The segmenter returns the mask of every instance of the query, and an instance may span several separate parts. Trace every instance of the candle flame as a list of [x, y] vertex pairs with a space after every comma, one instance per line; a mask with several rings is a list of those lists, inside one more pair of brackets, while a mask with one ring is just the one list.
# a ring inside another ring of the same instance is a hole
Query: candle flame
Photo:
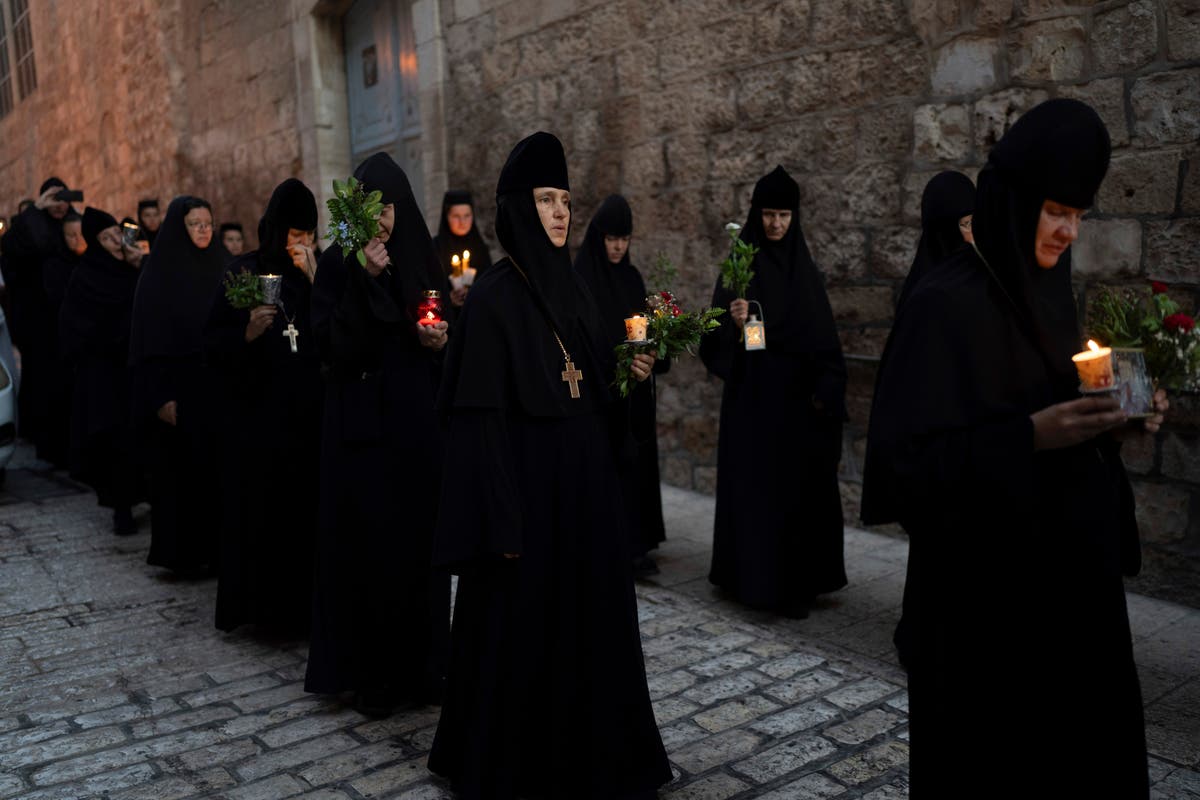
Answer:
[[1093, 352], [1097, 352], [1101, 349], [1099, 345], [1093, 340], [1089, 339], [1087, 343], [1088, 348]]
[[451, 265], [458, 266], [460, 262], [460, 258], [457, 254], [453, 254], [451, 260]]
[[462, 256], [464, 260], [469, 260], [470, 258], [470, 251], [468, 250], [464, 250]]

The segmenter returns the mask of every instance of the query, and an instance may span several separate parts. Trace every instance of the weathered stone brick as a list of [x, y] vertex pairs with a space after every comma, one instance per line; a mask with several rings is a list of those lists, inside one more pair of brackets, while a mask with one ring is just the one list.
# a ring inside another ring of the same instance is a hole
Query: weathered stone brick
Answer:
[[744, 724], [778, 709], [779, 705], [760, 696], [751, 695], [744, 697], [740, 697], [695, 715], [692, 721], [706, 730], [715, 733]]
[[1200, 437], [1170, 432], [1164, 438], [1162, 444], [1162, 474], [1168, 477], [1176, 478], [1193, 483], [1200, 483]]
[[1145, 223], [1145, 269], [1147, 276], [1168, 282], [1188, 284], [1196, 279], [1196, 243], [1200, 241], [1200, 218], [1182, 218], [1164, 221], [1152, 221]]
[[1193, 0], [1169, 0], [1165, 3], [1168, 58], [1172, 61], [1186, 61], [1200, 58], [1200, 4]]
[[835, 320], [842, 324], [856, 324], [891, 320], [894, 311], [891, 287], [832, 287], [827, 289]]
[[1181, 541], [1188, 535], [1189, 515], [1192, 508], [1194, 491], [1182, 486], [1146, 481], [1135, 481], [1133, 485], [1140, 536], [1144, 542], [1156, 544], [1173, 544]]
[[1085, 84], [1061, 86], [1058, 91], [1059, 96], [1081, 100], [1093, 107], [1104, 121], [1114, 147], [1120, 147], [1130, 143], [1130, 134], [1125, 105], [1125, 82], [1122, 77], [1095, 80]]
[[788, 704], [793, 704], [801, 700], [805, 700], [836, 688], [842, 684], [842, 679], [837, 675], [821, 669], [795, 676], [789, 680], [781, 682], [764, 690], [765, 694]]
[[770, 679], [755, 671], [747, 671], [719, 678], [699, 684], [683, 693], [684, 697], [705, 706], [713, 704], [722, 700], [742, 695], [752, 691], [761, 686], [770, 683]]
[[915, 257], [921, 233], [920, 229], [909, 226], [891, 226], [873, 231], [870, 248], [871, 253], [870, 260], [871, 272], [874, 277], [898, 280], [902, 280], [907, 276]]
[[898, 691], [900, 687], [874, 678], [867, 678], [860, 681], [830, 693], [825, 697], [827, 701], [843, 709], [855, 709], [873, 702]]
[[969, 154], [971, 145], [970, 114], [967, 106], [959, 104], [950, 105], [939, 104], [917, 106], [913, 116], [914, 157], [920, 162], [952, 162], [965, 159]]
[[1132, 219], [1101, 219], [1085, 218], [1080, 226], [1079, 237], [1072, 247], [1072, 269], [1074, 275], [1102, 280], [1133, 277], [1141, 273], [1142, 239], [1141, 223]]
[[976, 101], [974, 108], [974, 124], [976, 148], [980, 154], [986, 154], [1021, 115], [1049, 97], [1044, 90], [1016, 89], [1007, 89], [983, 97]]
[[960, 95], [987, 90], [996, 86], [999, 72], [997, 65], [1002, 53], [1002, 45], [998, 40], [989, 38], [964, 38], [957, 39], [938, 49], [935, 53], [931, 83], [934, 94], [938, 96]]
[[738, 780], [731, 776], [720, 773], [712, 775], [672, 789], [664, 796], [664, 800], [725, 800], [743, 791], [748, 788], [748, 784]]
[[866, 782], [908, 762], [908, 746], [900, 742], [885, 742], [830, 766], [827, 771], [832, 775], [845, 783], [856, 785]]
[[1164, 214], [1172, 212], [1175, 208], [1181, 153], [1175, 149], [1158, 151], [1125, 153], [1112, 158], [1107, 176], [1101, 186], [1097, 204], [1107, 214]]
[[844, 786], [819, 773], [813, 773], [760, 796], [760, 800], [822, 800], [844, 794], [846, 790]]
[[734, 729], [707, 738], [701, 741], [678, 750], [671, 755], [671, 760], [681, 768], [692, 774], [700, 774], [718, 765], [733, 761], [754, 751], [760, 742], [760, 737], [742, 729]]
[[1095, 16], [1093, 23], [1090, 39], [1096, 70], [1102, 73], [1111, 73], [1136, 69], [1154, 60], [1158, 52], [1157, 4], [1148, 0], [1138, 0]]
[[1200, 67], [1157, 73], [1136, 79], [1131, 92], [1131, 103], [1134, 116], [1135, 143], [1141, 146], [1153, 146], [1165, 143], [1193, 143], [1200, 138]]
[[816, 761], [827, 758], [836, 752], [837, 748], [833, 743], [819, 736], [813, 735], [804, 735], [783, 743], [735, 764], [733, 769], [760, 784], [773, 781]]
[[887, 732], [903, 721], [899, 716], [879, 709], [873, 709], [859, 716], [853, 718], [843, 723], [829, 727], [822, 734], [845, 745], [859, 745]]
[[1084, 25], [1078, 17], [1064, 17], [1031, 23], [1022, 27], [1009, 45], [1009, 64], [1012, 77], [1024, 80], [1038, 80], [1069, 81], [1082, 77], [1086, 55], [1086, 43]]

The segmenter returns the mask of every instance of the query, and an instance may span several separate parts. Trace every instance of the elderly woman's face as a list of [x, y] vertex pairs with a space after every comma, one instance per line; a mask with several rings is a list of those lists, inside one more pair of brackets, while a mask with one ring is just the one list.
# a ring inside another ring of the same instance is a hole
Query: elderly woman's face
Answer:
[[792, 219], [792, 211], [788, 209], [776, 209], [762, 208], [762, 221], [766, 238], [770, 241], [779, 241], [783, 239], [789, 229]]
[[563, 247], [566, 243], [568, 234], [570, 218], [570, 191], [549, 187], [540, 187], [533, 190], [535, 204], [541, 221], [552, 244], [556, 247]]
[[212, 215], [208, 208], [198, 207], [190, 210], [184, 217], [184, 222], [190, 239], [197, 248], [204, 249], [208, 247], [213, 237], [213, 224]]
[[1060, 204], [1050, 200], [1045, 200], [1040, 213], [1035, 239], [1035, 256], [1038, 266], [1043, 269], [1050, 269], [1056, 266], [1062, 254], [1078, 237], [1080, 220], [1087, 209], [1079, 209]]

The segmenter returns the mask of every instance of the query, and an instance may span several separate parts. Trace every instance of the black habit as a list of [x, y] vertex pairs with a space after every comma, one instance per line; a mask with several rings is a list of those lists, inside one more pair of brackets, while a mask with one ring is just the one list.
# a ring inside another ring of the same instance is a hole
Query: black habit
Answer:
[[[242, 624], [256, 624], [290, 633], [307, 631], [312, 613], [311, 591], [318, 508], [321, 428], [324, 391], [310, 317], [312, 286], [304, 271], [295, 267], [287, 250], [288, 228], [310, 231], [317, 227], [317, 205], [311, 190], [293, 177], [275, 188], [260, 224], [260, 249], [235, 258], [226, 274], [281, 275], [281, 294], [274, 322], [252, 342], [245, 339], [251, 309], [236, 309], [219, 292], [205, 328], [205, 356], [221, 390], [225, 423], [217, 439], [222, 455], [222, 525], [215, 624], [218, 629], [231, 630]], [[298, 332], [294, 353], [287, 333], [290, 323]]]
[[[911, 719], [911, 780], [913, 797], [957, 797], [969, 780], [975, 797], [1006, 798], [1028, 794], [1030, 775], [1037, 775], [1038, 796], [1146, 798], [1148, 781], [1140, 690], [1132, 653], [1122, 574], [1134, 574], [1141, 564], [1132, 493], [1115, 442], [1107, 435], [1073, 447], [1035, 451], [1032, 413], [1079, 396], [1071, 356], [1080, 346], [1068, 249], [1052, 269], [1039, 268], [1034, 257], [1035, 232], [1044, 199], [1088, 209], [1107, 168], [1110, 148], [1107, 132], [1095, 111], [1078, 101], [1056, 100], [1040, 105], [1022, 117], [994, 148], [979, 179], [973, 226], [977, 249], [961, 250], [926, 275], [897, 314], [889, 359], [880, 374], [869, 436], [865, 490], [873, 494], [872, 521], [899, 521], [912, 539], [905, 598]], [[964, 702], [984, 687], [999, 715], [981, 715], [976, 704]], [[1082, 770], [1061, 770], [1062, 764], [1090, 765]]]
[[[699, 354], [710, 371], [724, 380], [718, 447], [718, 476], [711, 581], [745, 604], [802, 616], [815, 595], [845, 587], [842, 510], [837, 473], [845, 412], [846, 371], [828, 297], [799, 225], [799, 186], [779, 166], [756, 184], [742, 238], [758, 246], [746, 299], [760, 303], [765, 325], [766, 350], [745, 351], [740, 331], [727, 314], [721, 318], [721, 327], [704, 338]], [[766, 240], [761, 209], [792, 209], [792, 221], [782, 241]], [[726, 309], [736, 297], [718, 281], [711, 304]]]
[[[73, 367], [64, 356], [60, 339], [60, 313], [71, 276], [80, 263], [81, 256], [66, 246], [64, 236], [64, 246], [43, 264], [42, 278], [47, 302], [48, 328], [51, 338], [45, 346], [52, 354], [47, 376], [47, 406], [40, 410], [42, 417], [37, 449], [39, 457], [59, 467], [70, 466], [72, 397], [73, 393]], [[72, 212], [62, 222], [71, 221], [82, 223], [80, 216]]]
[[[182, 195], [170, 203], [152, 253], [144, 259], [135, 296], [129, 361], [134, 370], [134, 416], [151, 476], [152, 536], [148, 563], [188, 573], [214, 563], [218, 549], [219, 503], [219, 479], [213, 439], [217, 425], [213, 408], [217, 394], [202, 358], [203, 328], [219, 288], [226, 257], [224, 248], [214, 238], [203, 250], [192, 242], [183, 218], [194, 208], [210, 208], [203, 199]], [[177, 403], [177, 425], [168, 424], [157, 413], [171, 400]]]
[[75, 370], [71, 402], [71, 437], [70, 460], [71, 475], [94, 488], [101, 506], [126, 511], [142, 498], [143, 488], [135, 457], [135, 445], [130, 413], [131, 374], [128, 362], [132, 309], [140, 270], [136, 266], [112, 255], [98, 240], [99, 233], [118, 224], [111, 214], [88, 207], [83, 216], [83, 234], [88, 246], [66, 289], [59, 318], [60, 341], [64, 359]]
[[451, 207], [457, 205], [471, 205], [473, 214], [475, 210], [471, 193], [463, 190], [451, 190], [444, 194], [438, 231], [433, 241], [437, 254], [438, 262], [448, 277], [452, 271], [452, 255], [461, 255], [464, 250], [470, 251], [470, 266], [477, 270], [477, 278], [492, 265], [490, 252], [474, 220], [466, 236], [458, 236], [451, 232], [448, 220], [448, 214]]
[[[469, 296], [451, 346], [439, 406], [448, 417], [449, 444], [435, 551], [436, 563], [460, 575], [455, 609], [452, 660], [447, 697], [429, 761], [430, 770], [448, 777], [460, 798], [575, 797], [592, 799], [649, 798], [672, 777], [648, 696], [609, 411], [613, 358], [610, 341], [586, 285], [572, 268], [566, 246], [554, 248], [538, 216], [533, 187], [569, 188], [561, 143], [550, 134], [538, 133], [520, 142], [509, 157], [498, 186], [497, 235], [509, 256], [484, 275]], [[576, 399], [564, 379], [564, 348], [582, 377]]]
[[355, 690], [363, 707], [382, 710], [401, 699], [422, 700], [437, 696], [443, 680], [449, 627], [449, 577], [430, 570], [444, 444], [434, 408], [441, 356], [420, 344], [416, 327], [416, 310], [424, 290], [445, 290], [445, 277], [437, 265], [429, 234], [404, 171], [389, 157], [379, 153], [363, 162], [354, 173], [368, 191], [381, 190], [384, 203], [395, 205], [394, 224], [386, 245], [392, 266], [373, 278], [352, 254], [332, 246], [320, 260], [313, 292], [312, 326], [327, 383], [325, 401], [320, 480], [320, 508], [313, 624], [305, 687], [310, 692], [330, 693]]
[[[655, 381], [653, 377], [635, 385], [629, 397], [623, 400], [614, 397], [613, 413], [628, 418], [619, 422], [631, 432], [627, 445], [619, 455], [619, 471], [630, 539], [630, 554], [635, 557], [642, 556], [665, 540], [658, 461]], [[604, 236], [632, 236], [632, 213], [627, 201], [618, 194], [605, 199], [589, 224], [583, 244], [575, 259], [575, 269], [586, 282], [600, 310], [604, 330], [613, 348], [626, 339], [624, 320], [635, 312], [646, 313], [646, 288], [640, 272], [631, 264], [628, 249], [619, 264], [610, 263], [607, 254]], [[663, 374], [669, 370], [670, 360], [655, 362], [654, 374]]]

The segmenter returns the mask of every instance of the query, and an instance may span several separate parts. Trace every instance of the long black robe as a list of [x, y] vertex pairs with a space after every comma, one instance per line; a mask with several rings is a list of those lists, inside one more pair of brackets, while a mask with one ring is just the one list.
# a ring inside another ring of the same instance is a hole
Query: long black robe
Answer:
[[14, 345], [21, 353], [21, 370], [18, 397], [17, 423], [20, 435], [37, 446], [39, 456], [45, 458], [62, 454], [53, 452], [54, 426], [51, 409], [54, 404], [55, 366], [58, 360], [57, 326], [46, 290], [44, 271], [47, 261], [65, 251], [61, 220], [54, 219], [47, 211], [31, 206], [13, 218], [10, 229], [4, 237], [4, 278], [10, 310], [8, 321]]
[[[739, 330], [726, 314], [719, 329], [704, 338], [699, 353], [709, 370], [724, 380], [718, 443], [718, 476], [711, 581], [747, 605], [796, 613], [816, 595], [846, 586], [843, 556], [843, 521], [837, 470], [841, 451], [846, 371], [827, 295], [801, 232], [798, 207], [766, 204], [768, 208], [793, 208], [792, 223], [781, 242], [768, 242], [763, 231], [760, 191], [758, 187], [742, 237], [760, 246], [746, 298], [760, 302], [766, 326], [766, 350], [745, 351]], [[726, 309], [736, 297], [718, 281], [711, 304]]]
[[[218, 465], [214, 453], [216, 391], [202, 358], [204, 324], [219, 288], [225, 257], [224, 248], [214, 239], [203, 251], [191, 242], [184, 221], [189, 204], [200, 201], [183, 195], [170, 203], [152, 254], [144, 259], [135, 296], [129, 360], [134, 369], [133, 410], [144, 459], [151, 475], [152, 537], [147, 563], [189, 573], [216, 562], [220, 516]], [[158, 409], [171, 400], [177, 402], [177, 424], [173, 426], [157, 418]]]
[[443, 444], [434, 404], [440, 373], [440, 356], [419, 344], [414, 314], [422, 289], [444, 289], [444, 278], [436, 266], [429, 235], [402, 170], [387, 156], [375, 155], [361, 165], [355, 174], [370, 190], [381, 189], [385, 203], [396, 204], [396, 223], [386, 246], [393, 265], [378, 277], [371, 277], [355, 258], [335, 246], [322, 254], [313, 291], [312, 324], [327, 383], [326, 388], [320, 476], [320, 510], [312, 631], [305, 687], [310, 692], [332, 693], [351, 690], [421, 700], [437, 694], [443, 678], [449, 627], [449, 577], [430, 570]]
[[[455, 608], [452, 661], [447, 697], [429, 761], [430, 769], [449, 778], [462, 799], [564, 796], [593, 799], [648, 798], [671, 777], [647, 690], [618, 477], [614, 458], [608, 391], [614, 362], [588, 289], [572, 268], [565, 248], [553, 248], [540, 225], [528, 182], [500, 195], [498, 230], [502, 242], [528, 276], [528, 283], [509, 258], [496, 263], [470, 293], [450, 348], [440, 404], [448, 415], [448, 443], [435, 561], [460, 575]], [[583, 376], [578, 400], [561, 379], [565, 362], [548, 318]], [[565, 161], [560, 175], [537, 175], [538, 186], [565, 186]]]
[[465, 236], [458, 236], [451, 232], [447, 216], [451, 205], [471, 205], [474, 213], [474, 203], [470, 192], [458, 190], [445, 192], [438, 231], [433, 240], [439, 264], [448, 277], [453, 267], [451, 261], [453, 255], [461, 255], [465, 249], [471, 252], [470, 266], [477, 270], [477, 278], [492, 265], [491, 255], [478, 227], [473, 221], [471, 228]]
[[143, 498], [144, 482], [137, 466], [130, 412], [131, 373], [128, 362], [132, 310], [139, 273], [138, 268], [109, 254], [85, 227], [88, 249], [72, 274], [63, 299], [59, 321], [62, 355], [74, 371], [70, 418], [71, 424], [70, 468], [72, 477], [93, 487], [101, 506], [125, 510]]
[[38, 444], [38, 456], [58, 467], [68, 466], [71, 447], [71, 423], [74, 367], [65, 359], [60, 338], [60, 312], [71, 276], [80, 263], [81, 256], [65, 248], [44, 262], [42, 278], [47, 300], [48, 330], [52, 335], [45, 347], [54, 354], [48, 365], [47, 384], [47, 405], [42, 411], [41, 431]]
[[[656, 548], [665, 539], [658, 460], [655, 377], [635, 385], [627, 399], [614, 398], [613, 414], [627, 418], [617, 422], [629, 430], [628, 442], [618, 455], [620, 475], [632, 556], [638, 557]], [[632, 233], [632, 213], [625, 198], [614, 195], [605, 200], [590, 223], [574, 266], [589, 287], [599, 307], [606, 334], [614, 347], [626, 339], [624, 320], [635, 312], [645, 313], [647, 292], [641, 273], [631, 263], [628, 250], [620, 263], [613, 265], [607, 258], [604, 235], [627, 236]], [[671, 368], [669, 359], [655, 362], [654, 375], [664, 374]]]
[[[1096, 113], [1073, 101], [1054, 101], [1027, 114], [998, 145], [981, 176], [973, 229], [982, 254], [963, 250], [927, 273], [900, 310], [893, 329], [891, 355], [880, 374], [869, 439], [866, 481], [874, 484], [876, 519], [901, 522], [911, 537], [904, 615], [908, 637], [912, 796], [957, 797], [968, 780], [974, 797], [1005, 798], [1029, 794], [1029, 775], [1038, 775], [1038, 796], [1146, 798], [1148, 783], [1141, 703], [1121, 576], [1137, 572], [1140, 560], [1132, 494], [1116, 445], [1107, 435], [1070, 448], [1035, 451], [1031, 413], [1077, 396], [1070, 354], [1079, 347], [1067, 251], [1052, 270], [1032, 264], [1033, 234], [1045, 196], [1085, 209], [1107, 166], [1108, 138]], [[985, 685], [998, 714], [984, 717], [967, 701]], [[1071, 192], [1072, 170], [1091, 176], [1092, 192]], [[1093, 765], [1087, 769], [1062, 771], [1063, 763]], [[1049, 152], [1066, 164], [1039, 163]], [[1103, 153], [1102, 165], [1087, 163], [1095, 152]]]

